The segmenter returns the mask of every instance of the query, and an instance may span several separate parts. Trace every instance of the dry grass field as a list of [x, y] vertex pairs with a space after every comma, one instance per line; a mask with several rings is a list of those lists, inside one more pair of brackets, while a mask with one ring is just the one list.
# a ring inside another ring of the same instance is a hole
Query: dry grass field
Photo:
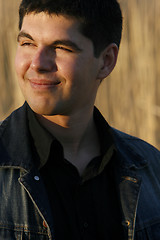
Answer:
[[[159, 15], [160, 9], [160, 0], [119, 0], [122, 8], [124, 20], [122, 43], [120, 49], [117, 65], [111, 76], [104, 80], [99, 90], [97, 98], [96, 104], [110, 124], [116, 128], [141, 138], [160, 148], [160, 84], [159, 80], [160, 76], [160, 48], [159, 44], [160, 38], [160, 19]], [[24, 101], [19, 89], [16, 79], [14, 68], [14, 59], [16, 48], [16, 40], [18, 20], [17, 10], [19, 4], [19, 0], [0, 0], [0, 35], [1, 39], [0, 50], [0, 70], [1, 74], [0, 85], [0, 119], [4, 119], [11, 111], [21, 105]]]

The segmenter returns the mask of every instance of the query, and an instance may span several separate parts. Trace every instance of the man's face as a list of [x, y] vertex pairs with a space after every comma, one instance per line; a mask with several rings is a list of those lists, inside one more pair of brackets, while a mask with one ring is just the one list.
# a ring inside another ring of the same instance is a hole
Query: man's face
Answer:
[[24, 17], [23, 23], [18, 38], [18, 46], [15, 63], [19, 82], [23, 95], [30, 106], [36, 113], [44, 115], [69, 115], [82, 110], [85, 108], [91, 109], [93, 106], [96, 94], [100, 81], [97, 76], [99, 71], [99, 59], [94, 57], [94, 51], [92, 42], [80, 33], [79, 29], [80, 23], [76, 20], [71, 18], [67, 18], [63, 16], [50, 15], [43, 13], [34, 14], [33, 12]]

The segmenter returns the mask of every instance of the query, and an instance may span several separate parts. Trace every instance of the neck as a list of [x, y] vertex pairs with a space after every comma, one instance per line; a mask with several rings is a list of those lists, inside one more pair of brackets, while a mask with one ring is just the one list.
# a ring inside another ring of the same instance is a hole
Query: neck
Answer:
[[[80, 170], [84, 169], [86, 164], [94, 157], [98, 155], [99, 155], [100, 150], [99, 149], [99, 142], [96, 128], [93, 117], [93, 108], [92, 110], [70, 116], [54, 115], [56, 116], [47, 116], [37, 115], [38, 118], [41, 124], [53, 135], [57, 138], [62, 145], [64, 150], [64, 157], [75, 165], [78, 163], [80, 163], [82, 169]], [[82, 163], [82, 158], [84, 162], [85, 161], [86, 162]], [[78, 165], [77, 168], [79, 168]]]
[[92, 132], [93, 128], [95, 128], [94, 124], [93, 115], [93, 108], [92, 110], [84, 112], [80, 112], [70, 116], [62, 115], [55, 115], [51, 116], [37, 115], [38, 119], [43, 126], [53, 135], [60, 141], [62, 145], [70, 144], [75, 145], [75, 143], [80, 143], [84, 136], [89, 134], [89, 132]]

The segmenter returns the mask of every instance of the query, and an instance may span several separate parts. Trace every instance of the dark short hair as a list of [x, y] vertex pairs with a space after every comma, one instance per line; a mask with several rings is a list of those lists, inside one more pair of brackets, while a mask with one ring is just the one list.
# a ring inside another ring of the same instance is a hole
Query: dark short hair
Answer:
[[49, 14], [54, 14], [67, 16], [79, 19], [81, 22], [81, 28], [80, 30], [83, 35], [87, 37], [93, 42], [95, 54], [97, 57], [101, 51], [111, 43], [115, 43], [119, 47], [121, 39], [122, 25], [122, 15], [121, 10], [119, 4], [116, 0], [22, 0], [19, 9], [19, 29], [21, 29], [23, 21], [24, 16], [32, 12], [36, 13], [45, 12]]

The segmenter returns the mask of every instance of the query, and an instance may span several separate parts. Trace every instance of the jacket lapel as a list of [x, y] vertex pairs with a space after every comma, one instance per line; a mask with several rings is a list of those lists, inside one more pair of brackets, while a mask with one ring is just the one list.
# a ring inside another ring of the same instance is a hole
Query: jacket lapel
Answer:
[[43, 181], [40, 176], [38, 171], [34, 168], [29, 172], [25, 173], [19, 180], [20, 183], [25, 190], [28, 194], [32, 201], [34, 205], [37, 209], [39, 213], [43, 220], [43, 227], [44, 225], [47, 229], [49, 238], [52, 239], [53, 239], [54, 234], [53, 231], [54, 227], [53, 226], [53, 219], [51, 209], [48, 198]]
[[119, 182], [118, 187], [118, 191], [121, 208], [122, 216], [122, 225], [124, 229], [124, 233], [125, 237], [126, 240], [133, 240], [134, 238], [135, 225], [137, 209], [139, 196], [140, 193], [141, 181], [137, 176], [130, 172], [122, 170], [120, 178], [118, 181]]

